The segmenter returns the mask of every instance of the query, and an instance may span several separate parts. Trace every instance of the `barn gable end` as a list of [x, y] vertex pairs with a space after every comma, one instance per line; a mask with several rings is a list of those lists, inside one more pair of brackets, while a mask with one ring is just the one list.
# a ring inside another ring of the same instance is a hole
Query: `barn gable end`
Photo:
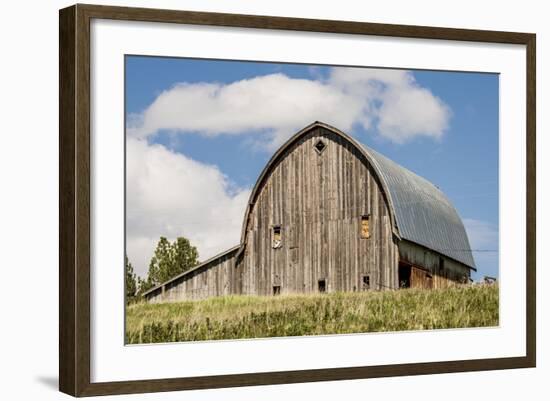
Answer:
[[[269, 295], [276, 291], [283, 293], [302, 293], [331, 291], [357, 291], [363, 288], [363, 278], [368, 276], [370, 289], [396, 288], [398, 283], [396, 274], [397, 248], [392, 228], [389, 204], [375, 170], [361, 150], [347, 138], [323, 126], [314, 126], [288, 141], [268, 164], [252, 193], [243, 228], [243, 293]], [[281, 229], [281, 243], [274, 246], [273, 231], [276, 226]], [[363, 222], [368, 218], [369, 236], [362, 235]]]

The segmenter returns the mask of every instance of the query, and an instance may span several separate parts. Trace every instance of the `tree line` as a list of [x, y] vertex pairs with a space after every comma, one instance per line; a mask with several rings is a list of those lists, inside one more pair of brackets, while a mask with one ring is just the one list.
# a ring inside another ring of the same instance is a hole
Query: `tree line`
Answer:
[[198, 265], [198, 261], [199, 255], [196, 247], [191, 245], [190, 241], [184, 237], [178, 237], [174, 242], [170, 242], [166, 237], [160, 237], [153, 255], [151, 259], [146, 277], [142, 278], [135, 273], [132, 265], [127, 256], [125, 258], [125, 274], [126, 302], [129, 303], [135, 302], [142, 298], [144, 292]]

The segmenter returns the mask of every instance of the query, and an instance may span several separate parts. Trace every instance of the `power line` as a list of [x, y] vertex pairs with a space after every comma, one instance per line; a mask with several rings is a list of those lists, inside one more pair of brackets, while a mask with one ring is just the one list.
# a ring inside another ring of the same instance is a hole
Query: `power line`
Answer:
[[455, 249], [449, 248], [447, 249], [434, 249], [437, 251], [445, 251], [464, 252], [499, 252], [499, 250], [497, 249]]

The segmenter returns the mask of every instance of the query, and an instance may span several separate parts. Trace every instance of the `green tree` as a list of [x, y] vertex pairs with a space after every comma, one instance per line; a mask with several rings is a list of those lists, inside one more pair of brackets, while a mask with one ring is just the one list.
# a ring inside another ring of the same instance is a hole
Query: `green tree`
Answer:
[[132, 265], [129, 261], [127, 255], [125, 258], [125, 278], [126, 298], [126, 302], [129, 303], [133, 300], [137, 294], [138, 287], [137, 286], [136, 275]]
[[147, 278], [148, 284], [155, 286], [165, 281], [164, 279], [169, 271], [172, 264], [172, 247], [169, 241], [164, 237], [160, 237], [160, 238], [149, 265], [149, 269]]
[[187, 238], [182, 237], [178, 237], [172, 245], [173, 253], [173, 270], [174, 268], [173, 274], [169, 277], [172, 277], [188, 270], [195, 266], [199, 263], [198, 259], [199, 255], [196, 247], [192, 246], [190, 242]]
[[[198, 252], [196, 248], [190, 244], [189, 240], [183, 237], [179, 237], [172, 243], [164, 237], [160, 237], [159, 241], [150, 262], [147, 278], [143, 288], [149, 289], [162, 283], [181, 273], [186, 271], [198, 264]], [[140, 287], [140, 292], [146, 291], [146, 289], [142, 291]]]
[[149, 289], [153, 288], [154, 285], [152, 284], [150, 280], [146, 279], [145, 280], [138, 276], [137, 281], [137, 286], [138, 290], [137, 291], [137, 295], [138, 297], [142, 297], [144, 292], [148, 291]]

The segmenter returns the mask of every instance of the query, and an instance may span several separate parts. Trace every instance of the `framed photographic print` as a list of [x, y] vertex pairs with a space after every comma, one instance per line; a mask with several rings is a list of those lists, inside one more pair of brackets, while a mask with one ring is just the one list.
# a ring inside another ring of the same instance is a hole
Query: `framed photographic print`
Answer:
[[535, 315], [535, 38], [533, 34], [244, 15], [80, 5], [60, 10], [60, 391], [76, 396], [132, 393], [534, 367], [536, 359]]

